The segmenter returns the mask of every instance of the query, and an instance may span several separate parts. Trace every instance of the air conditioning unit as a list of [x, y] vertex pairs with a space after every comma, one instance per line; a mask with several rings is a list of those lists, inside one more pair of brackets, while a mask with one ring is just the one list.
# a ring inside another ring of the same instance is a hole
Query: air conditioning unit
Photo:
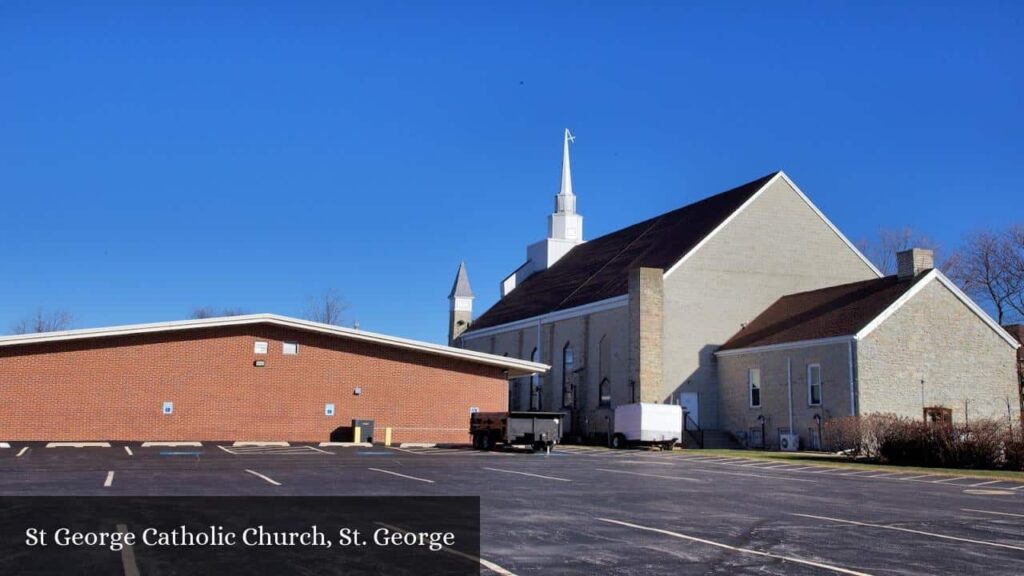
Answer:
[[795, 434], [780, 434], [780, 447], [782, 451], [797, 451], [799, 448], [799, 436]]

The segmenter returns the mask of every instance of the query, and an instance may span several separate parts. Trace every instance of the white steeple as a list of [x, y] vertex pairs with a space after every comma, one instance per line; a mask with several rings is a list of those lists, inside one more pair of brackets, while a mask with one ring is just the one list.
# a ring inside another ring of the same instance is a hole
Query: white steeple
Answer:
[[569, 145], [575, 138], [567, 128], [564, 132], [561, 186], [560, 191], [555, 200], [555, 212], [549, 216], [549, 239], [567, 240], [576, 243], [581, 242], [583, 237], [582, 216], [576, 214], [576, 198], [573, 193], [569, 149]]
[[506, 296], [530, 275], [545, 270], [553, 265], [577, 245], [583, 243], [583, 219], [576, 211], [576, 197], [573, 193], [569, 149], [569, 144], [576, 139], [567, 128], [564, 132], [561, 184], [559, 192], [555, 198], [555, 211], [548, 215], [548, 238], [527, 246], [527, 261], [503, 280], [500, 287], [502, 297]]

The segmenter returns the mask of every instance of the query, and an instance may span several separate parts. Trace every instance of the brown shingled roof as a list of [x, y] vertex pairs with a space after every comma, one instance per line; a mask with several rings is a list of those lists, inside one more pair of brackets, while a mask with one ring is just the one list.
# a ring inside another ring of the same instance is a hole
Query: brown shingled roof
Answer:
[[774, 177], [779, 173], [774, 172], [754, 181], [576, 246], [550, 268], [533, 274], [473, 322], [471, 330], [490, 327], [628, 294], [628, 271], [635, 267], [669, 268], [684, 256]]
[[915, 278], [901, 280], [895, 275], [783, 296], [724, 344], [719, 350], [737, 349], [843, 336], [853, 336], [877, 317], [928, 273], [924, 272]]

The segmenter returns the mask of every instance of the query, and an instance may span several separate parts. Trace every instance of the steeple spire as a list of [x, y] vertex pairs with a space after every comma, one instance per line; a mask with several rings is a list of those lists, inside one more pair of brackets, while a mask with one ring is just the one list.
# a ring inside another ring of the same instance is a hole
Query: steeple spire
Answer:
[[564, 132], [564, 139], [563, 156], [561, 186], [559, 196], [573, 196], [570, 161], [569, 148], [569, 143], [574, 141], [575, 137], [570, 132], [567, 127]]
[[465, 264], [463, 260], [458, 269], [456, 278], [449, 296], [450, 299], [459, 298], [474, 298], [469, 282]]

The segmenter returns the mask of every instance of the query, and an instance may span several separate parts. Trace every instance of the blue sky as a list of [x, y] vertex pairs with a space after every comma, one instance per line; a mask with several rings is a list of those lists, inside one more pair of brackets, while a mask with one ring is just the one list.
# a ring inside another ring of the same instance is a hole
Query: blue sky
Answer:
[[246, 7], [190, 2], [83, 6], [5, 1], [0, 12], [0, 332], [39, 306], [70, 310], [78, 327], [179, 319], [200, 305], [300, 315], [309, 296], [333, 286], [351, 302], [347, 318], [370, 330], [441, 342], [446, 335], [447, 295], [459, 260], [467, 261], [480, 312], [496, 300], [499, 280], [523, 261], [527, 244], [542, 238], [559, 180], [562, 128], [574, 130], [574, 186], [589, 238], [783, 168], [851, 240], [876, 237], [879, 227], [910, 226], [952, 249], [969, 230], [1021, 221], [1024, 174], [1024, 33], [1020, 3], [800, 3], [467, 3], [257, 3]]

